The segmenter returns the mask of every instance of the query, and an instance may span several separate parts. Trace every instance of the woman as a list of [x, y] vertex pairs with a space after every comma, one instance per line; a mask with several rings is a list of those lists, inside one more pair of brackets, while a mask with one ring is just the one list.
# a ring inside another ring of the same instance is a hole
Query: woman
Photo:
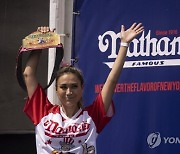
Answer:
[[[121, 31], [121, 44], [119, 52], [117, 57], [105, 83], [100, 94], [96, 98], [92, 104], [88, 107], [82, 108], [82, 98], [84, 83], [83, 78], [80, 71], [76, 68], [72, 67], [65, 67], [59, 70], [57, 74], [56, 83], [56, 89], [57, 95], [61, 103], [58, 105], [53, 105], [49, 102], [45, 93], [41, 86], [39, 84], [36, 78], [36, 71], [38, 63], [40, 56], [40, 52], [32, 51], [26, 65], [24, 72], [24, 77], [27, 89], [28, 97], [24, 110], [30, 118], [36, 127], [36, 140], [37, 152], [38, 154], [43, 153], [43, 154], [54, 153], [77, 153], [81, 154], [96, 153], [96, 139], [98, 135], [109, 121], [112, 117], [114, 113], [112, 99], [115, 87], [121, 72], [125, 59], [129, 43], [139, 34], [143, 32], [143, 27], [141, 23], [139, 24], [134, 23], [129, 29], [125, 30], [125, 28], [122, 24]], [[49, 27], [39, 27], [38, 30], [43, 33], [50, 31]]]

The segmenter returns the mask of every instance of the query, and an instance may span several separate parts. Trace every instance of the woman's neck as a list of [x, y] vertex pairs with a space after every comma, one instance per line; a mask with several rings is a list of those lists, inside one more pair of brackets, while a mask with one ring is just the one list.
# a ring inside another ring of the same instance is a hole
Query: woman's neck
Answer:
[[71, 118], [78, 112], [79, 108], [78, 107], [74, 108], [66, 108], [63, 106], [62, 105], [62, 110], [68, 118]]

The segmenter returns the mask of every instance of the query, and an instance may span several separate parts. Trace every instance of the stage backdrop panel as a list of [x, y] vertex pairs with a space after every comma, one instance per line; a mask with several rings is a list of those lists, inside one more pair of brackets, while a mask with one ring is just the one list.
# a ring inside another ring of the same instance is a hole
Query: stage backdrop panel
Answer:
[[[20, 47], [22, 43], [22, 39], [26, 36], [35, 31], [38, 26], [45, 25], [49, 25], [49, 1], [40, 0], [38, 1], [20, 0], [16, 1], [12, 0], [0, 0], [0, 37], [1, 35], [0, 44], [0, 122], [1, 120], [0, 128], [0, 134], [19, 133], [30, 133], [34, 132], [34, 126], [26, 115], [23, 111], [23, 108], [25, 103], [25, 99], [27, 96], [26, 92], [21, 89], [17, 81], [15, 73], [16, 63], [16, 58]], [[45, 86], [47, 80], [47, 54], [43, 53], [39, 68], [38, 69], [38, 76]], [[23, 57], [23, 63], [27, 58], [27, 53]]]
[[133, 22], [142, 22], [145, 28], [144, 32], [132, 41], [128, 50], [125, 65], [116, 87], [114, 97], [116, 113], [112, 120], [99, 136], [97, 145], [99, 154], [112, 154], [116, 153], [121, 154], [176, 154], [180, 153], [180, 111], [180, 58], [180, 8], [180, 0], [153, 0], [149, 1], [139, 0], [110, 0], [76, 0], [74, 3], [74, 11], [81, 14], [74, 17], [74, 45], [72, 58], [78, 58], [77, 66], [82, 69], [85, 79], [84, 99], [85, 105], [89, 105], [94, 100], [95, 96], [99, 93], [117, 55], [119, 48], [120, 41], [119, 37], [120, 27], [123, 23], [127, 29]]

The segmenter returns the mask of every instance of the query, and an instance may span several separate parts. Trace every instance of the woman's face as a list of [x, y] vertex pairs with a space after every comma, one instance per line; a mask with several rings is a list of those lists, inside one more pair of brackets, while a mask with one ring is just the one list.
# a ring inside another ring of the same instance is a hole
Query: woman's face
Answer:
[[83, 86], [78, 78], [75, 74], [71, 73], [66, 73], [64, 74], [58, 78], [57, 83], [57, 94], [60, 101], [64, 108], [75, 109], [78, 107], [78, 103], [81, 101], [83, 90]]

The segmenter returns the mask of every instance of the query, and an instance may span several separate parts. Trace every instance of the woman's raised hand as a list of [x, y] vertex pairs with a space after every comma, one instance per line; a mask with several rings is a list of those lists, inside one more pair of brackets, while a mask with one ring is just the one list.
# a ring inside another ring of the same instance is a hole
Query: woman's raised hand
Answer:
[[130, 43], [136, 36], [144, 31], [144, 26], [143, 28], [142, 23], [136, 24], [138, 23], [133, 23], [131, 27], [129, 29], [125, 30], [125, 26], [123, 24], [121, 27], [121, 35], [120, 33], [121, 37], [120, 35], [121, 41], [121, 42], [128, 43]]
[[41, 26], [37, 28], [37, 32], [38, 31], [42, 33], [53, 32], [55, 31], [55, 28], [51, 30], [50, 29], [49, 27], [45, 26]]

